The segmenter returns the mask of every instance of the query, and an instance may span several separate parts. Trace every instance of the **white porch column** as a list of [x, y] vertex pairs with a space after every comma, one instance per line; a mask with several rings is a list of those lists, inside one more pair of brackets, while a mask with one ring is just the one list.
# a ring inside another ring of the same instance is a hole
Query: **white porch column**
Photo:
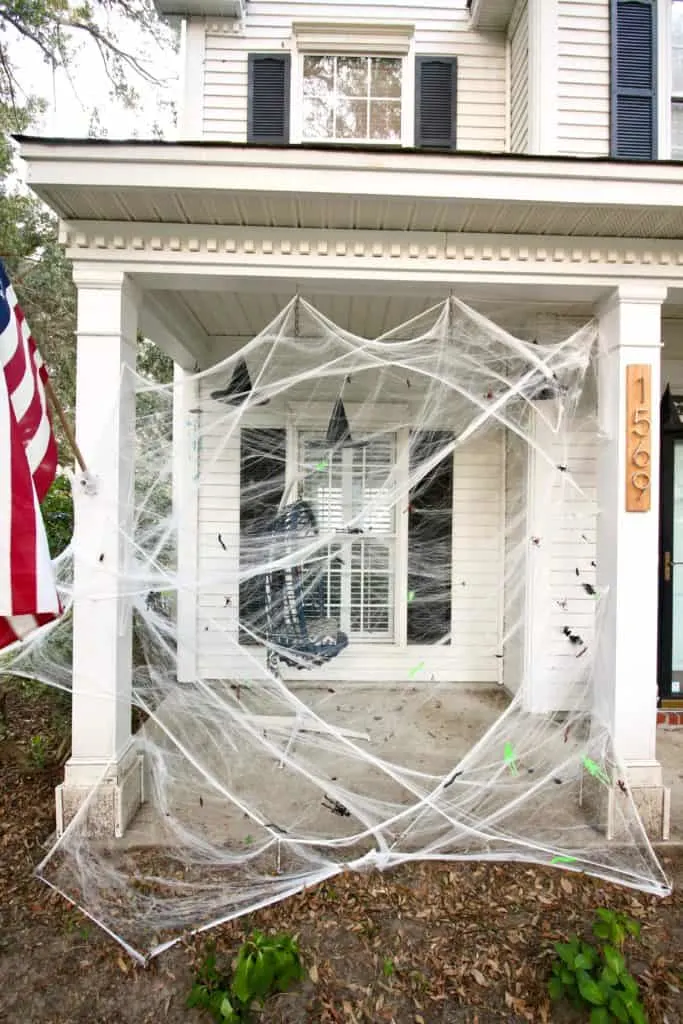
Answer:
[[[598, 411], [601, 437], [598, 470], [597, 580], [600, 588], [607, 588], [598, 625], [594, 704], [595, 716], [609, 726], [617, 754], [625, 764], [631, 789], [650, 833], [661, 836], [667, 827], [667, 800], [662, 784], [662, 768], [656, 758], [659, 520], [659, 426], [661, 311], [667, 289], [656, 285], [629, 284], [618, 287], [599, 308], [600, 328]], [[649, 511], [626, 511], [627, 428], [626, 371], [630, 364], [649, 366], [651, 379], [648, 417], [651, 433], [650, 504]]]
[[142, 800], [141, 758], [133, 750], [131, 732], [132, 606], [125, 593], [124, 575], [129, 559], [129, 543], [133, 520], [135, 413], [134, 380], [128, 371], [135, 368], [138, 290], [124, 274], [113, 270], [76, 267], [75, 276], [78, 292], [76, 431], [79, 444], [95, 485], [93, 490], [75, 483], [72, 742], [72, 755], [66, 766], [65, 781], [57, 790], [57, 826], [60, 833], [96, 785], [89, 807], [88, 828], [94, 832], [120, 836]]

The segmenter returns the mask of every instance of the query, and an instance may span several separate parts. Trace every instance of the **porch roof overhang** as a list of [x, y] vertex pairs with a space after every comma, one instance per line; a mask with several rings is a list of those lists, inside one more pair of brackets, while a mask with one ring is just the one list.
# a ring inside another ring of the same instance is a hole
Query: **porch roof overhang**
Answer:
[[480, 234], [648, 239], [683, 239], [683, 169], [681, 163], [629, 163], [621, 161], [530, 157], [509, 154], [447, 153], [406, 150], [304, 147], [254, 147], [242, 144], [44, 139], [18, 136], [29, 185], [64, 221], [351, 230], [422, 231]]
[[515, 7], [516, 0], [468, 0], [468, 7], [471, 12], [473, 26], [481, 30], [503, 30], [507, 27]]

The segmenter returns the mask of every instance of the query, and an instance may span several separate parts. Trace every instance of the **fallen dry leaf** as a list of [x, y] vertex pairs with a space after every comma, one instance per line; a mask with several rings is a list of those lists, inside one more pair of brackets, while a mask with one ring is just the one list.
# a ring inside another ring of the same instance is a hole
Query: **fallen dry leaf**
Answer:
[[[596, 906], [628, 912], [643, 924], [641, 941], [627, 945], [634, 972], [641, 983], [649, 1024], [683, 1021], [683, 1000], [676, 953], [683, 947], [683, 852], [672, 849], [666, 871], [677, 887], [666, 900], [639, 894], [582, 875], [533, 866], [476, 863], [407, 864], [382, 874], [344, 871], [336, 878], [243, 919], [229, 922], [205, 937], [191, 937], [143, 971], [137, 971], [113, 941], [31, 877], [31, 867], [45, 855], [41, 845], [54, 827], [54, 784], [62, 779], [49, 772], [27, 775], [15, 764], [4, 765], [0, 778], [0, 1019], [32, 1024], [73, 1024], [77, 1021], [124, 1021], [132, 1004], [136, 1024], [195, 1024], [185, 1005], [192, 978], [205, 957], [208, 942], [215, 941], [220, 959], [229, 966], [246, 935], [253, 929], [298, 934], [304, 961], [309, 968], [307, 982], [267, 1004], [258, 1019], [264, 1024], [306, 1020], [321, 1024], [437, 1024], [449, 1021], [485, 1024], [546, 1024], [563, 1019], [547, 1001], [546, 986], [554, 942], [566, 939], [571, 931], [589, 936]], [[15, 742], [37, 734], [49, 735], [50, 704], [33, 703], [18, 691], [8, 705], [8, 727]], [[135, 855], [141, 869], [162, 867], [157, 850]], [[385, 959], [396, 967], [389, 980], [382, 975]], [[51, 956], [33, 960], [29, 952], [41, 948]], [[83, 1016], [86, 1006], [96, 1007], [95, 1015]], [[45, 991], [50, 993], [50, 1007], [45, 1014]], [[20, 985], [16, 971], [25, 959]]]

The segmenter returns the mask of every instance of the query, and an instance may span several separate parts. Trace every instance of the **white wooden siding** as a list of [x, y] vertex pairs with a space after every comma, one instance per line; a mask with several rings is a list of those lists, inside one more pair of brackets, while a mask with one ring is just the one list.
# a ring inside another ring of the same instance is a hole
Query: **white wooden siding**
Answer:
[[473, 439], [454, 452], [454, 499], [452, 637], [453, 659], [458, 668], [458, 677], [465, 680], [500, 681], [502, 666], [497, 656], [500, 652], [502, 620], [504, 529], [504, 437], [502, 431], [496, 430]]
[[[596, 585], [597, 479], [598, 439], [592, 424], [578, 424], [553, 447], [558, 465], [567, 465], [567, 473], [556, 474], [550, 502], [553, 512], [550, 535], [550, 592], [551, 604], [547, 659], [549, 708], [561, 708], [574, 705], [575, 697], [570, 686], [582, 675], [584, 660], [587, 668], [593, 655], [597, 597], [586, 590]], [[573, 644], [562, 632], [567, 627], [584, 642]], [[571, 485], [568, 473], [581, 489], [581, 494]]]
[[[499, 682], [502, 666], [499, 658], [501, 625], [504, 499], [503, 486], [503, 434], [499, 430], [471, 440], [454, 453], [453, 601], [452, 606], [453, 644], [445, 646], [355, 643], [325, 667], [305, 672], [308, 680], [342, 680], [352, 682], [450, 681], [467, 682]], [[239, 595], [237, 581], [239, 569], [239, 504], [240, 458], [238, 433], [225, 439], [225, 410], [206, 401], [215, 381], [202, 387], [201, 439], [199, 445], [198, 557], [199, 587], [197, 614], [197, 671], [203, 678], [256, 678], [265, 656], [260, 648], [238, 648]], [[291, 678], [301, 678], [301, 673], [292, 671]]]
[[605, 156], [609, 153], [610, 112], [610, 37], [609, 0], [558, 0], [558, 73], [557, 150], [560, 155]]
[[509, 26], [510, 68], [510, 151], [515, 152], [527, 152], [528, 146], [528, 0], [518, 0]]
[[382, 0], [371, 5], [365, 0], [348, 0], [343, 5], [336, 0], [250, 0], [242, 27], [230, 21], [207, 20], [204, 59], [204, 82], [187, 83], [187, 89], [203, 88], [203, 116], [200, 129], [204, 138], [241, 142], [246, 140], [247, 116], [247, 55], [250, 51], [273, 52], [290, 52], [292, 44], [292, 21], [322, 19], [355, 22], [410, 22], [415, 24], [414, 54], [458, 56], [458, 146], [462, 149], [501, 151], [506, 147], [506, 41], [503, 33], [480, 33], [472, 31], [465, 1], [415, 4], [413, 0]]
[[[198, 447], [199, 496], [198, 501], [198, 537], [197, 660], [197, 671], [200, 677], [223, 678], [243, 674], [235, 671], [240, 658], [238, 645], [239, 601], [240, 433], [237, 429], [226, 438], [226, 408], [209, 402], [209, 392], [216, 387], [215, 380], [210, 378], [200, 383], [200, 408], [212, 410], [200, 414], [200, 435]], [[245, 664], [242, 668], [245, 677], [250, 674]]]
[[571, 427], [557, 437], [540, 418], [535, 423], [535, 438], [543, 453], [530, 451], [527, 598], [525, 606], [525, 646], [524, 692], [526, 707], [537, 713], [575, 708], [580, 695], [582, 679], [589, 677], [594, 649], [595, 622], [598, 600], [594, 591], [596, 580], [596, 499], [598, 442], [593, 420], [578, 418]]

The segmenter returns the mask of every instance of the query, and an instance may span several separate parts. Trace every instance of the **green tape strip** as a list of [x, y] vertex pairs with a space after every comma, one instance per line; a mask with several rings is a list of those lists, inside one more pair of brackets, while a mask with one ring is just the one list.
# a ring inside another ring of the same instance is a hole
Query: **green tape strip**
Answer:
[[504, 759], [506, 764], [510, 770], [511, 774], [515, 776], [518, 774], [514, 750], [512, 744], [508, 742], [505, 744], [504, 753]]
[[599, 781], [606, 785], [610, 785], [610, 779], [606, 772], [596, 763], [586, 756], [583, 757], [583, 765], [590, 774]]

